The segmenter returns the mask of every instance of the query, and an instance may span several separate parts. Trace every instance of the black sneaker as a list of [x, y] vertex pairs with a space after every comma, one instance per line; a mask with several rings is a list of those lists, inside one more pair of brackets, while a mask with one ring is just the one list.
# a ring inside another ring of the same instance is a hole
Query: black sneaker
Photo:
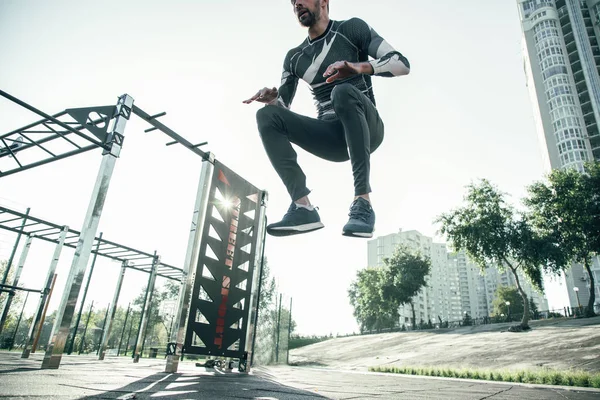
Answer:
[[375, 214], [371, 206], [370, 202], [361, 197], [360, 197], [352, 203], [349, 215], [350, 219], [343, 229], [343, 236], [349, 236], [366, 238], [370, 238], [373, 236], [375, 220]]
[[321, 221], [316, 206], [312, 211], [302, 207], [298, 207], [293, 201], [287, 212], [284, 216], [281, 221], [267, 225], [267, 232], [273, 236], [285, 236], [311, 232], [323, 228], [324, 225]]

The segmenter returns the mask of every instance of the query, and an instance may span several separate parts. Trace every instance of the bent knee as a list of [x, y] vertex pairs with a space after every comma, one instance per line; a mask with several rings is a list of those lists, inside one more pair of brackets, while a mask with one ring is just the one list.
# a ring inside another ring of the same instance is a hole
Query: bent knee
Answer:
[[277, 121], [278, 116], [280, 108], [276, 106], [272, 105], [265, 105], [265, 106], [257, 110], [256, 115], [257, 124], [260, 131], [266, 127], [270, 126]]
[[354, 85], [347, 83], [336, 85], [333, 89], [331, 93], [331, 98], [332, 102], [339, 102], [348, 99], [353, 96], [358, 89]]

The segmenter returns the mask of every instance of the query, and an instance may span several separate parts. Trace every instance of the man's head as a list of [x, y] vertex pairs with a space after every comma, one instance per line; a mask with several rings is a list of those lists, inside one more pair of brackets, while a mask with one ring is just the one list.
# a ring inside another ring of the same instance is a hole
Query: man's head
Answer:
[[329, 10], [329, 0], [290, 0], [294, 8], [294, 12], [299, 20], [300, 24], [306, 27], [311, 27], [318, 21], [323, 18], [327, 18]]

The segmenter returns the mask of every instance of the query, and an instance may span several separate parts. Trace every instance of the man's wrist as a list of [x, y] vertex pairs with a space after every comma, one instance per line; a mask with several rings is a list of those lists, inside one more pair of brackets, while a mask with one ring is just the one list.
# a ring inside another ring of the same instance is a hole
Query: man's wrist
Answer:
[[359, 68], [361, 74], [369, 75], [373, 75], [374, 73], [374, 69], [370, 62], [362, 62], [358, 64]]

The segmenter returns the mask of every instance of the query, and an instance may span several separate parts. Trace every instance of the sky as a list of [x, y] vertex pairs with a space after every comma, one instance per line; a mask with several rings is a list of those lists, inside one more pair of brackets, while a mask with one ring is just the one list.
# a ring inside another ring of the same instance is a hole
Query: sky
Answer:
[[[268, 221], [280, 220], [291, 200], [264, 152], [256, 126], [256, 112], [262, 105], [241, 103], [262, 87], [279, 86], [284, 54], [304, 40], [308, 32], [298, 24], [288, 0], [146, 1], [117, 2], [4, 0], [0, 4], [0, 89], [50, 114], [69, 108], [114, 104], [124, 92], [132, 96], [136, 105], [149, 113], [168, 112], [160, 120], [193, 143], [208, 141], [207, 150], [254, 185], [269, 192]], [[331, 19], [361, 18], [411, 61], [411, 74], [395, 78], [373, 77], [375, 97], [385, 128], [385, 140], [371, 158], [371, 198], [377, 219], [375, 236], [413, 229], [443, 242], [433, 221], [440, 214], [460, 205], [468, 183], [483, 178], [490, 179], [518, 205], [527, 185], [543, 178], [544, 170], [527, 89], [521, 49], [521, 31], [516, 2], [463, 0], [460, 7], [443, 0], [420, 2], [404, 0], [330, 0]], [[367, 266], [367, 240], [341, 236], [353, 195], [351, 163], [329, 163], [298, 149], [298, 161], [308, 177], [311, 202], [318, 207], [325, 228], [310, 234], [284, 238], [267, 237], [266, 256], [286, 303], [293, 297], [293, 316], [301, 334], [342, 334], [358, 330], [346, 292], [357, 271]], [[171, 139], [159, 132], [143, 133], [148, 126], [138, 118], [128, 121], [123, 148], [115, 168], [98, 230], [107, 239], [151, 253], [156, 250], [166, 264], [182, 266], [202, 159], [181, 146], [164, 146]], [[80, 231], [101, 160], [97, 150], [0, 179], [0, 204], [22, 211], [31, 206], [31, 214]], [[103, 307], [111, 301], [119, 269], [118, 263], [98, 258], [88, 298]], [[40, 287], [52, 256], [53, 245], [34, 241], [20, 281], [30, 287]], [[0, 97], [0, 133], [9, 132], [39, 118]], [[118, 305], [126, 307], [147, 281], [145, 274], [128, 270]], [[317, 114], [308, 86], [301, 81], [291, 110], [314, 118]], [[65, 248], [59, 263], [56, 287], [62, 291], [74, 252]], [[0, 259], [7, 259], [17, 235], [0, 231]], [[53, 296], [49, 310], [57, 308], [61, 296]]]

